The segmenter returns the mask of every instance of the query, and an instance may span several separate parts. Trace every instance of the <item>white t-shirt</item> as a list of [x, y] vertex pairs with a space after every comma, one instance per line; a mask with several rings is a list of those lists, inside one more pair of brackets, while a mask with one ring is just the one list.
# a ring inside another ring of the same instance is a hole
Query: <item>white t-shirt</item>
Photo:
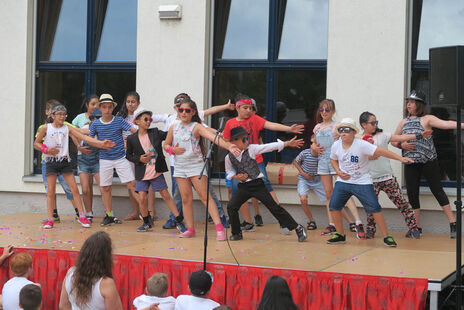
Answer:
[[162, 310], [174, 310], [176, 300], [175, 298], [171, 296], [167, 297], [160, 297], [144, 295], [142, 295], [134, 299], [133, 304], [133, 306], [138, 309], [136, 310], [143, 309], [147, 307], [148, 307], [154, 303], [159, 303], [158, 307]]
[[344, 180], [339, 177], [338, 176], [337, 181], [353, 184], [365, 185], [366, 184], [373, 184], [369, 170], [369, 161], [368, 156], [372, 156], [377, 148], [377, 146], [363, 140], [355, 138], [351, 146], [347, 149], [343, 148], [341, 139], [337, 140], [332, 146], [330, 158], [338, 161], [340, 170], [352, 176], [348, 180]]
[[2, 292], [2, 301], [4, 310], [20, 310], [19, 303], [19, 294], [22, 288], [29, 284], [35, 284], [24, 277], [14, 277], [6, 282], [3, 287]]
[[175, 305], [175, 310], [211, 310], [215, 308], [216, 307], [220, 306], [220, 304], [210, 299], [206, 298], [197, 297], [192, 295], [181, 295], [177, 297]]
[[[382, 156], [374, 160], [369, 160], [370, 167], [370, 171], [372, 178], [374, 182], [379, 182], [388, 180], [393, 177], [393, 171], [390, 164], [390, 160], [387, 158]], [[387, 149], [391, 138], [391, 133], [381, 132], [373, 136], [374, 144], [380, 147]]]

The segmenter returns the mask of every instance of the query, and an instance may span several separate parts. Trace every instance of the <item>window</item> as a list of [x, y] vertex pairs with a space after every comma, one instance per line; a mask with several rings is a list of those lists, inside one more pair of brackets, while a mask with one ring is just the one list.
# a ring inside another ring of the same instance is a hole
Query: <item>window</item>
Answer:
[[[56, 99], [63, 103], [68, 109], [68, 116], [67, 121], [71, 122], [74, 117], [81, 112], [81, 104], [84, 97], [89, 94], [111, 93], [117, 102], [121, 103], [126, 93], [135, 89], [137, 22], [137, 0], [38, 0], [37, 61], [35, 119], [35, 128], [44, 123], [45, 119], [45, 102], [49, 99]], [[40, 154], [36, 152], [34, 158], [34, 173], [40, 173]]]
[[[422, 90], [428, 98], [429, 90], [429, 49], [435, 47], [455, 45], [464, 45], [464, 34], [461, 29], [464, 27], [464, 3], [459, 0], [448, 0], [445, 5], [443, 1], [435, 0], [413, 0], [413, 7], [412, 34], [412, 44], [411, 48], [412, 60], [411, 89]], [[455, 131], [449, 130], [442, 130], [434, 128], [434, 143], [437, 151], [439, 164], [441, 171], [441, 178], [444, 182], [444, 186], [455, 186], [456, 176], [456, 158]], [[456, 115], [455, 108], [435, 107], [428, 106], [428, 112], [442, 119], [456, 119]]]
[[[257, 114], [271, 121], [291, 125], [296, 123], [305, 125], [305, 131], [312, 132], [315, 112], [320, 101], [325, 98], [326, 84], [328, 21], [328, 0], [217, 0], [215, 4], [214, 39], [214, 62], [213, 101], [214, 105], [225, 104], [229, 98], [233, 100], [237, 93], [245, 94], [255, 99], [258, 107]], [[267, 155], [266, 160], [289, 163], [296, 157], [298, 150], [286, 149], [280, 153]], [[263, 137], [264, 143], [275, 141], [276, 138], [287, 139], [292, 135], [266, 131]], [[309, 142], [310, 135], [304, 134], [305, 142]], [[218, 115], [213, 120], [213, 126], [217, 125]], [[217, 165], [214, 170], [219, 173], [221, 165]]]

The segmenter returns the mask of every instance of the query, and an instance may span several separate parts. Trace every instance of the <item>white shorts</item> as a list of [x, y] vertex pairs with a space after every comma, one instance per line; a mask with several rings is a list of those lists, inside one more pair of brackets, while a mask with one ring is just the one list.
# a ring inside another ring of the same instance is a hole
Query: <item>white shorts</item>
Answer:
[[[184, 167], [176, 165], [174, 171], [173, 176], [176, 177], [184, 178], [188, 178], [196, 176], [200, 176], [201, 170], [203, 169], [204, 163], [196, 163], [186, 167]], [[203, 173], [203, 175], [206, 175], [206, 168]]]
[[100, 159], [99, 163], [100, 167], [100, 186], [108, 186], [112, 185], [113, 175], [113, 169], [115, 169], [120, 179], [121, 183], [127, 183], [135, 180], [134, 171], [130, 163], [125, 157], [115, 160], [108, 160]]

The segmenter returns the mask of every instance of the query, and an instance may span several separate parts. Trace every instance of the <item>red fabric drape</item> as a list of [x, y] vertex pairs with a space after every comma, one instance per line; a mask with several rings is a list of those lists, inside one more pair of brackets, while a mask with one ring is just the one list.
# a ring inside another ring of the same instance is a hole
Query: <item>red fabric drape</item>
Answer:
[[[295, 303], [302, 309], [403, 309], [412, 310], [425, 308], [428, 280], [424, 279], [414, 279], [389, 277], [366, 276], [335, 273], [253, 267], [208, 263], [208, 270], [214, 274], [214, 283], [209, 297], [222, 304], [227, 304], [233, 309], [256, 309], [267, 279], [272, 275], [279, 275], [286, 279], [292, 292]], [[132, 304], [133, 299], [143, 293], [147, 279], [155, 272], [165, 272], [170, 280], [169, 294], [175, 297], [181, 294], [188, 294], [188, 280], [191, 273], [203, 267], [201, 262], [184, 261], [135, 256], [114, 255], [114, 275], [124, 309], [133, 309]], [[27, 251], [32, 255], [34, 272], [30, 280], [41, 284], [44, 301], [44, 309], [58, 309], [62, 283], [67, 271], [76, 261], [78, 252], [61, 250], [33, 249], [15, 249], [16, 252]], [[12, 276], [7, 263], [0, 268], [0, 287]]]

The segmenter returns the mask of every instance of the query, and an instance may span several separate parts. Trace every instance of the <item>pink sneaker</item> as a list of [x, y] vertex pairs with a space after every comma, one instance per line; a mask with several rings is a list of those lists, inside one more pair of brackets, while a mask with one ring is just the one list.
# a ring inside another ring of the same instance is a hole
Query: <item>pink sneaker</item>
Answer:
[[44, 222], [43, 228], [45, 229], [49, 229], [53, 228], [54, 224], [54, 221], [52, 220], [48, 220]]
[[82, 227], [87, 228], [89, 228], [91, 225], [91, 223], [87, 217], [83, 216], [78, 218], [78, 222], [80, 223]]
[[217, 231], [217, 235], [216, 240], [219, 241], [225, 241], [227, 239], [226, 235], [225, 230], [220, 230], [222, 231]]
[[180, 238], [190, 238], [195, 236], [195, 230], [191, 229], [189, 229], [184, 232], [180, 234], [179, 235]]

